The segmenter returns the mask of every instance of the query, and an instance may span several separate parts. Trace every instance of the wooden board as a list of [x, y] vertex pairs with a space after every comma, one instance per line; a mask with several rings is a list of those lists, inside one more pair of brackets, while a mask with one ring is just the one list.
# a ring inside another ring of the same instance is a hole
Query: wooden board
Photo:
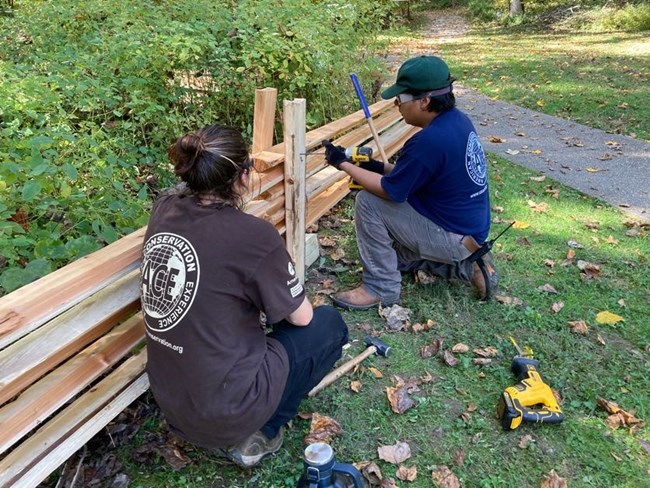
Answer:
[[67, 402], [123, 358], [136, 346], [144, 340], [144, 328], [142, 314], [137, 314], [99, 339], [94, 343], [20, 394], [17, 398], [0, 409], [0, 454], [5, 452], [33, 429], [43, 422]]
[[135, 270], [48, 323], [0, 352], [0, 406], [44, 374], [108, 331], [116, 324], [132, 314], [139, 306], [139, 271]]
[[0, 299], [0, 349], [20, 338], [94, 293], [116, 279], [138, 267], [141, 253], [142, 242], [146, 228], [143, 227], [111, 244], [60, 269], [51, 273], [36, 281], [26, 285]]
[[146, 350], [143, 350], [131, 357], [98, 384], [28, 438], [0, 461], [0, 486], [16, 488], [32, 488], [43, 480], [130, 404], [149, 388], [148, 378], [144, 372], [146, 364]]

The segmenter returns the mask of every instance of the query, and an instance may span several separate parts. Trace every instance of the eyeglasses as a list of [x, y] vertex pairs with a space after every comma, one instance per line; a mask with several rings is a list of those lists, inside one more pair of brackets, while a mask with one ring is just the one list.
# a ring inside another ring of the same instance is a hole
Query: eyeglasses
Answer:
[[424, 93], [426, 94], [416, 96], [411, 94], [406, 93], [402, 93], [402, 94], [397, 95], [394, 102], [397, 107], [401, 106], [401, 104], [409, 102], [415, 100], [417, 100], [425, 98], [429, 96], [429, 93]]

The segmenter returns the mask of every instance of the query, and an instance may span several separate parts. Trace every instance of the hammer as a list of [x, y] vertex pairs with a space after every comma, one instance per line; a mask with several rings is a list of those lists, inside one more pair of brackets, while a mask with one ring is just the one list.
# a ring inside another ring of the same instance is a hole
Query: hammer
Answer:
[[391, 352], [391, 348], [381, 340], [368, 336], [363, 340], [368, 347], [362, 353], [351, 359], [329, 373], [313, 388], [309, 391], [308, 396], [311, 397], [327, 386], [334, 382], [368, 357], [375, 353], [384, 357], [388, 357]]

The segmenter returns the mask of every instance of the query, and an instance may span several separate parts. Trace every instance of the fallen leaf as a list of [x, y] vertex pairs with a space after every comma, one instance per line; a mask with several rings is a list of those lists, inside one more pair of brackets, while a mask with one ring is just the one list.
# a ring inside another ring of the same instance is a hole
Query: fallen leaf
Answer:
[[407, 386], [403, 384], [399, 384], [395, 387], [386, 386], [386, 393], [392, 411], [397, 414], [402, 414], [414, 406], [415, 406], [415, 402], [409, 395]]
[[465, 353], [469, 351], [469, 346], [466, 345], [462, 343], [456, 343], [452, 348], [452, 352], [457, 353]]
[[557, 294], [558, 293], [556, 289], [551, 285], [547, 283], [537, 288], [540, 291], [553, 294]]
[[354, 380], [350, 382], [350, 389], [356, 393], [360, 393], [359, 392], [361, 389], [362, 384], [361, 382], [357, 380]]
[[592, 167], [590, 167], [586, 169], [586, 171], [591, 173], [595, 173], [603, 171], [608, 171], [605, 169], [600, 169]]
[[442, 466], [432, 472], [432, 480], [438, 488], [461, 488], [460, 482], [454, 473], [446, 466]]
[[487, 358], [473, 358], [472, 362], [476, 365], [486, 365], [491, 364], [492, 360], [493, 359]]
[[619, 315], [613, 313], [608, 311], [601, 311], [596, 315], [596, 319], [597, 323], [602, 324], [607, 324], [612, 325], [624, 320], [624, 318]]
[[597, 342], [603, 346], [607, 345], [606, 344], [605, 341], [602, 336], [598, 333], [597, 334]]
[[398, 488], [397, 484], [395, 482], [392, 478], [384, 478], [381, 483], [379, 487], [380, 488]]
[[559, 302], [555, 302], [551, 307], [551, 312], [554, 313], [558, 313], [564, 306], [565, 305], [564, 302], [560, 301]]
[[619, 243], [619, 241], [612, 236], [610, 234], [608, 237], [604, 239], [604, 241], [605, 243], [615, 245]]
[[560, 477], [555, 471], [556, 470], [552, 470], [546, 475], [545, 475], [541, 483], [540, 488], [567, 488], [568, 486], [566, 479]]
[[516, 132], [515, 135], [521, 137], [525, 137], [525, 133], [523, 132]]
[[380, 485], [383, 480], [384, 479], [380, 469], [376, 463], [368, 461], [361, 461], [363, 462], [353, 463], [353, 464], [360, 472], [362, 475], [368, 482], [371, 486], [375, 486]]
[[576, 264], [578, 268], [582, 271], [581, 275], [584, 275], [582, 279], [590, 279], [599, 277], [601, 271], [598, 265], [581, 260], [578, 260]]
[[519, 150], [507, 149], [505, 152], [510, 155], [516, 155], [520, 153], [520, 151]]
[[154, 451], [164, 458], [167, 463], [176, 471], [177, 471], [192, 463], [192, 460], [182, 452], [176, 447], [169, 444], [165, 444], [154, 447]]
[[531, 442], [533, 442], [533, 439], [531, 435], [527, 434], [521, 437], [518, 447], [522, 449], [526, 449]]
[[411, 330], [415, 333], [417, 333], [429, 330], [434, 326], [435, 326], [435, 322], [434, 322], [430, 319], [429, 319], [426, 324], [417, 323], [412, 325]]
[[521, 237], [516, 240], [516, 244], [519, 246], [524, 246], [528, 247], [531, 246], [531, 243], [527, 236], [526, 238], [525, 236], [523, 237]]
[[411, 457], [411, 452], [409, 444], [405, 442], [399, 442], [394, 445], [388, 446], [382, 446], [378, 447], [378, 457], [382, 460], [397, 465], [403, 462], [407, 459]]
[[429, 372], [425, 370], [425, 374], [420, 377], [420, 380], [424, 383], [428, 383], [432, 381], [433, 381], [433, 376]]
[[547, 202], [537, 203], [531, 200], [528, 200], [528, 204], [534, 212], [540, 213], [544, 213], [548, 211], [548, 206]]
[[640, 235], [640, 231], [636, 229], [630, 229], [625, 232], [625, 235], [629, 237], [639, 237]]
[[526, 229], [526, 228], [530, 227], [530, 224], [526, 222], [522, 221], [515, 221], [513, 225], [513, 228], [518, 229]]
[[503, 143], [507, 140], [496, 136], [489, 136], [488, 139], [489, 142], [494, 143]]
[[509, 306], [522, 306], [524, 302], [520, 299], [516, 297], [505, 296], [501, 295], [498, 295], [494, 298], [500, 303]]
[[569, 321], [568, 324], [573, 332], [577, 334], [586, 335], [588, 331], [588, 328], [585, 321], [581, 320], [577, 320], [579, 321]]
[[477, 348], [473, 349], [473, 352], [477, 355], [481, 356], [482, 357], [493, 357], [497, 356], [498, 352], [498, 350], [493, 346], [487, 346], [489, 347], [481, 348]]
[[428, 345], [423, 346], [420, 351], [421, 357], [426, 358], [431, 357], [437, 355], [442, 348], [444, 342], [444, 338], [438, 337], [432, 343]]
[[628, 412], [619, 407], [617, 403], [606, 400], [600, 397], [597, 398], [597, 403], [611, 415], [606, 419], [606, 423], [613, 429], [615, 429], [622, 425], [628, 427], [632, 430], [636, 430], [640, 428], [644, 425], [644, 421], [635, 417], [633, 412]]
[[540, 175], [542, 176], [532, 177], [528, 178], [533, 181], [540, 182], [544, 181], [546, 178], [546, 176], [544, 175]]
[[444, 354], [444, 361], [448, 366], [453, 367], [457, 365], [458, 361], [454, 356], [452, 352], [448, 350], [446, 350]]
[[410, 468], [403, 465], [400, 465], [396, 473], [396, 477], [402, 481], [414, 481], [417, 477], [417, 467], [415, 466], [410, 467]]
[[331, 443], [333, 437], [341, 433], [342, 429], [339, 423], [332, 418], [314, 412], [312, 415], [310, 430], [309, 434], [306, 435], [304, 441], [306, 446], [313, 443], [320, 442]]
[[531, 153], [532, 154], [538, 155], [542, 153], [542, 150], [538, 149], [534, 149], [536, 150], [532, 150]]
[[545, 258], [544, 263], [547, 267], [553, 268], [556, 262], [550, 259], [546, 259]]
[[381, 371], [376, 368], [371, 366], [368, 369], [373, 375], [375, 378], [379, 379], [383, 378], [383, 375]]
[[572, 240], [567, 241], [567, 243], [568, 246], [573, 249], [580, 249], [584, 248], [584, 246], [576, 241]]
[[536, 104], [541, 107], [545, 106], [545, 104], [544, 100], [541, 100], [541, 99], [537, 101]]
[[429, 273], [423, 270], [417, 270], [415, 274], [415, 280], [417, 284], [425, 285], [437, 283], [439, 277], [435, 275]]
[[329, 237], [323, 236], [319, 236], [318, 239], [319, 244], [324, 247], [333, 247], [337, 245], [337, 243], [335, 239]]
[[402, 329], [405, 326], [409, 316], [410, 310], [396, 304], [389, 307], [379, 307], [379, 315], [385, 318], [387, 327], [391, 330], [397, 331]]
[[625, 307], [626, 305], [624, 299], [620, 299], [616, 302], [622, 307]]
[[339, 261], [345, 257], [345, 252], [343, 248], [339, 247], [331, 253], [330, 254], [330, 258], [334, 261]]

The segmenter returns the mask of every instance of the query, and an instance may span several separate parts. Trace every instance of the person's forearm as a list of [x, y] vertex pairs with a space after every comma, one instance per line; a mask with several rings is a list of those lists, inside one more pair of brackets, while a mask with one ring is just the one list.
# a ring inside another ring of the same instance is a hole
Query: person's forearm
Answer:
[[382, 189], [381, 182], [382, 175], [364, 169], [348, 162], [342, 162], [339, 168], [351, 176], [354, 181], [364, 187], [365, 189], [378, 196], [385, 199], [390, 200], [390, 196]]

